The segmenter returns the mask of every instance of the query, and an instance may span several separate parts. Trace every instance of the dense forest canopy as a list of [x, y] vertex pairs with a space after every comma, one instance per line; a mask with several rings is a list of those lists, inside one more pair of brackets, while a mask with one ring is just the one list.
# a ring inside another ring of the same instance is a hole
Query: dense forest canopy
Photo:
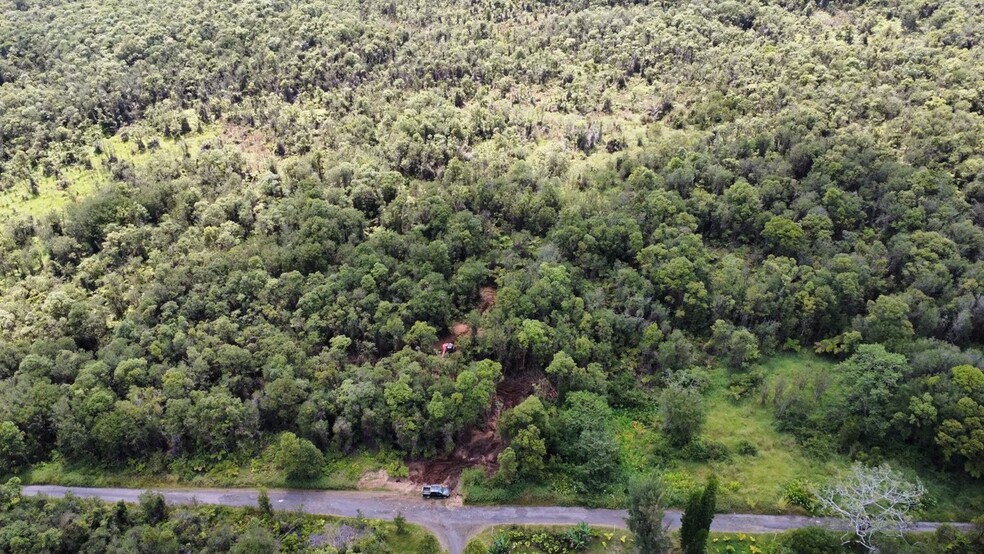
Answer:
[[[935, 466], [979, 478], [984, 474], [984, 357], [979, 349], [984, 333], [984, 5], [974, 0], [600, 2], [389, 0], [191, 2], [13, 0], [0, 6], [0, 195], [14, 201], [4, 216], [0, 259], [0, 461], [15, 468], [54, 458], [99, 466], [152, 462], [158, 468], [256, 451], [269, 437], [284, 432], [323, 451], [393, 448], [412, 458], [445, 454], [487, 415], [501, 381], [531, 375], [544, 378], [537, 394], [504, 415], [501, 432], [509, 446], [498, 458], [506, 481], [537, 478], [548, 463], [562, 464], [582, 483], [618, 483], [618, 446], [605, 424], [616, 410], [660, 407], [664, 433], [674, 446], [692, 441], [685, 398], [699, 390], [700, 366], [727, 366], [739, 385], [755, 382], [754, 363], [779, 351], [808, 348], [841, 361], [833, 387], [824, 374], [775, 403], [777, 424], [817, 451], [918, 453]], [[63, 210], [23, 210], [16, 205], [49, 193], [70, 197]], [[611, 454], [612, 464], [585, 457], [577, 443]], [[457, 334], [457, 352], [442, 357], [439, 344]]]

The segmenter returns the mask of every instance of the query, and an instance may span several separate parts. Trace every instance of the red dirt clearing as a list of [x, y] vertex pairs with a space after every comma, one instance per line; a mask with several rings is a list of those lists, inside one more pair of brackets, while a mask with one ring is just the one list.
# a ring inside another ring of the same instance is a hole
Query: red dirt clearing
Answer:
[[483, 314], [490, 310], [495, 305], [496, 299], [496, 289], [493, 287], [482, 287], [480, 293], [481, 301], [479, 305], [479, 311]]
[[497, 386], [497, 392], [486, 421], [468, 431], [466, 439], [450, 454], [430, 460], [418, 460], [409, 463], [409, 478], [417, 484], [443, 483], [453, 488], [457, 487], [462, 470], [472, 467], [483, 467], [489, 475], [498, 469], [497, 458], [505, 447], [497, 431], [498, 420], [504, 410], [514, 407], [531, 395], [540, 387], [544, 387], [548, 396], [552, 388], [546, 379], [530, 376], [508, 377]]

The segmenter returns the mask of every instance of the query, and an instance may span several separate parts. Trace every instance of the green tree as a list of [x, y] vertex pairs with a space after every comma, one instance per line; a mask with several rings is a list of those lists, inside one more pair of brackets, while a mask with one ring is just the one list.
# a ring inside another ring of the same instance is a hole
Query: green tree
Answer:
[[844, 379], [849, 413], [859, 420], [861, 437], [868, 440], [878, 440], [884, 437], [890, 426], [893, 414], [892, 403], [900, 383], [909, 367], [904, 356], [887, 352], [884, 346], [877, 344], [865, 344], [859, 346], [855, 354], [840, 364], [838, 368]]
[[774, 216], [765, 224], [763, 235], [770, 243], [775, 253], [780, 255], [795, 256], [801, 253], [806, 244], [806, 236], [802, 227], [797, 223], [787, 218], [780, 216]]
[[682, 516], [680, 533], [682, 550], [686, 554], [704, 554], [711, 524], [713, 520], [716, 505], [717, 481], [716, 477], [711, 476], [703, 490], [692, 494]]
[[272, 504], [268, 492], [265, 487], [261, 487], [258, 494], [258, 508], [262, 514], [268, 517], [272, 516], [273, 512]]
[[664, 523], [665, 512], [664, 507], [664, 487], [662, 482], [658, 480], [647, 480], [634, 483], [630, 487], [628, 514], [626, 522], [635, 539], [636, 547], [640, 553], [649, 554], [667, 554], [672, 551], [672, 544], [667, 527]]
[[703, 428], [706, 416], [703, 403], [703, 399], [698, 391], [692, 388], [673, 385], [664, 390], [660, 395], [659, 400], [661, 424], [662, 431], [675, 446], [682, 446], [688, 444], [698, 436]]
[[431, 534], [427, 534], [421, 542], [419, 552], [422, 554], [441, 554], [443, 550], [436, 538]]
[[26, 461], [27, 449], [25, 441], [25, 434], [13, 423], [9, 421], [4, 421], [0, 423], [0, 473], [13, 473]]
[[548, 415], [542, 401], [536, 396], [530, 396], [516, 406], [504, 412], [498, 422], [498, 431], [505, 438], [510, 441], [519, 431], [532, 425], [544, 430], [548, 429]]
[[151, 525], [156, 525], [167, 520], [169, 512], [167, 505], [164, 498], [161, 494], [147, 491], [140, 495], [139, 499], [144, 521]]
[[545, 440], [541, 436], [540, 430], [534, 425], [530, 425], [517, 433], [515, 438], [510, 443], [510, 447], [516, 452], [517, 472], [519, 477], [523, 479], [534, 479], [541, 476], [545, 467], [545, 461], [547, 452]]
[[867, 305], [868, 315], [864, 318], [860, 329], [866, 342], [884, 344], [887, 348], [897, 349], [905, 344], [914, 334], [914, 329], [909, 317], [910, 307], [901, 296], [880, 295], [875, 301], [869, 301]]
[[[964, 461], [964, 470], [972, 476], [979, 478], [984, 475], [984, 372], [971, 365], [956, 366], [951, 370], [952, 378], [962, 394], [955, 403], [941, 407], [948, 417], [941, 422], [935, 440], [947, 460], [955, 459]], [[948, 403], [952, 402], [952, 397], [947, 397], [944, 401]]]
[[323, 471], [324, 459], [323, 455], [317, 447], [307, 439], [301, 438], [290, 432], [286, 432], [281, 434], [273, 449], [273, 458], [278, 468], [283, 472], [286, 479], [291, 480], [303, 480], [316, 478], [321, 475]]

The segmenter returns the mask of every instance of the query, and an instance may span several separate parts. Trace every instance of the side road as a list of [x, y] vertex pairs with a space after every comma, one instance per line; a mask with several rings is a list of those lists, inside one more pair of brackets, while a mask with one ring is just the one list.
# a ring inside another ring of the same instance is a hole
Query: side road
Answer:
[[[421, 525], [435, 534], [450, 554], [461, 554], [468, 539], [487, 527], [514, 524], [569, 525], [585, 522], [592, 526], [625, 528], [626, 513], [621, 510], [593, 509], [575, 507], [453, 506], [444, 501], [436, 501], [390, 492], [287, 490], [268, 490], [270, 498], [276, 510], [300, 510], [306, 513], [352, 517], [359, 511], [366, 517], [376, 519], [392, 519], [400, 512], [411, 522]], [[723, 532], [771, 533], [809, 526], [837, 527], [837, 520], [810, 517], [739, 514], [718, 514], [713, 521], [712, 530]], [[258, 491], [253, 489], [155, 489], [170, 503], [186, 504], [194, 502], [232, 506], [256, 506]], [[98, 498], [110, 502], [119, 501], [136, 502], [143, 489], [103, 488], [83, 488], [52, 486], [24, 486], [24, 494], [60, 497], [70, 492], [78, 496]], [[912, 531], [934, 531], [939, 524], [930, 521], [913, 524]], [[680, 512], [668, 511], [664, 522], [674, 528], [680, 525]]]

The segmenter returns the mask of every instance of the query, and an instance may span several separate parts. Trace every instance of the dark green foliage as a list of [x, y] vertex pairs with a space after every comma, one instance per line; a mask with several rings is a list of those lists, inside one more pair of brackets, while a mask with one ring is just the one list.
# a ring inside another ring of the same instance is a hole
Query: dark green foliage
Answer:
[[690, 442], [683, 446], [680, 451], [681, 456], [686, 459], [699, 462], [718, 461], [722, 461], [729, 458], [730, 452], [725, 444], [715, 441], [710, 441], [698, 439]]
[[439, 554], [442, 552], [442, 548], [436, 538], [432, 535], [427, 535], [426, 537], [420, 546], [420, 554]]
[[398, 534], [406, 534], [407, 530], [407, 522], [402, 512], [399, 512], [394, 518], [394, 523]]
[[682, 550], [686, 554], [704, 554], [711, 524], [713, 520], [716, 503], [716, 498], [718, 483], [716, 477], [711, 476], [702, 492], [694, 492], [688, 502], [682, 517], [682, 522], [680, 533]]
[[504, 533], [498, 533], [494, 538], [488, 550], [488, 554], [507, 554], [511, 551], [510, 540], [509, 536]]
[[630, 491], [627, 523], [635, 538], [635, 542], [640, 551], [653, 554], [665, 554], [672, 551], [672, 543], [667, 529], [663, 523], [664, 512], [663, 495], [663, 484], [655, 479], [633, 483], [630, 487]]
[[146, 491], [140, 495], [140, 504], [144, 523], [152, 525], [156, 525], [164, 521], [168, 518], [168, 507], [162, 495], [150, 491]]
[[[19, 480], [13, 479], [0, 486], [0, 552], [144, 552], [148, 553], [211, 552], [267, 553], [312, 552], [311, 540], [316, 535], [336, 534], [341, 525], [353, 526], [354, 522], [325, 521], [324, 516], [308, 516], [296, 513], [257, 513], [255, 509], [197, 505], [165, 505], [160, 495], [142, 494], [139, 506], [131, 507], [122, 502], [107, 504], [98, 500], [71, 496], [59, 499], [40, 496], [21, 496]], [[350, 540], [341, 548], [350, 552], [382, 552], [392, 548], [400, 542], [386, 542], [393, 531], [391, 524], [379, 521], [365, 521], [365, 535]], [[408, 532], [407, 538], [398, 539], [415, 541], [417, 537]], [[434, 544], [437, 540], [428, 534]]]
[[743, 439], [738, 444], [736, 450], [739, 455], [744, 456], [756, 456], [758, 453], [758, 449], [756, 445], [748, 441]]
[[273, 509], [271, 501], [268, 493], [266, 488], [260, 488], [257, 501], [260, 512], [268, 517], [273, 515]]
[[236, 542], [230, 552], [233, 554], [274, 554], [277, 550], [277, 544], [276, 540], [272, 535], [269, 530], [261, 527], [251, 527], [244, 532]]
[[826, 554], [844, 551], [839, 533], [816, 527], [807, 527], [783, 533], [780, 543], [785, 550], [791, 553], [802, 554]]
[[14, 472], [26, 461], [27, 450], [24, 433], [11, 422], [6, 421], [0, 422], [0, 468], [3, 468], [3, 473]]
[[887, 352], [882, 345], [861, 345], [855, 354], [839, 366], [847, 391], [847, 403], [850, 417], [855, 417], [858, 423], [860, 439], [872, 442], [880, 440], [888, 431], [892, 416], [891, 411], [894, 392], [907, 370], [906, 360], [904, 356]]
[[659, 398], [660, 414], [663, 432], [675, 446], [685, 446], [699, 436], [704, 424], [706, 416], [703, 405], [703, 401], [699, 392], [689, 387], [672, 386], [664, 390]]

